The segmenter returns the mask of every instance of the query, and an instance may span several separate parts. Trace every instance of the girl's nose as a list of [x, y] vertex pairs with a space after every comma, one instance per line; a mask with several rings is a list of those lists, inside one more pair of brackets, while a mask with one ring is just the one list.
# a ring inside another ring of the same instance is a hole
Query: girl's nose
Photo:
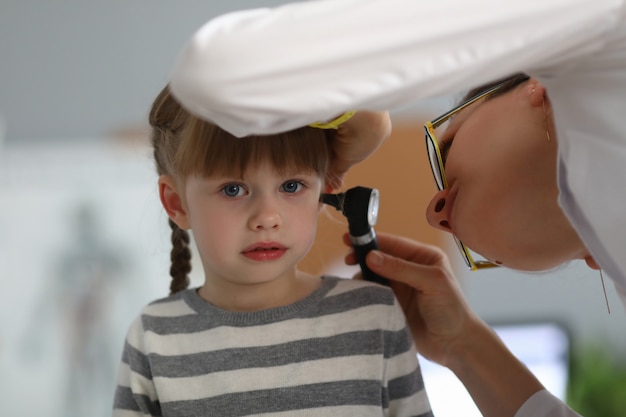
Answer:
[[449, 194], [449, 189], [445, 189], [436, 193], [428, 205], [426, 211], [426, 218], [430, 225], [436, 228], [448, 232], [452, 232], [448, 221], [450, 212], [446, 206], [446, 200]]
[[267, 230], [279, 228], [282, 224], [282, 217], [281, 217], [278, 203], [274, 199], [267, 197], [262, 197], [257, 203], [253, 215], [250, 216], [249, 223], [250, 230]]

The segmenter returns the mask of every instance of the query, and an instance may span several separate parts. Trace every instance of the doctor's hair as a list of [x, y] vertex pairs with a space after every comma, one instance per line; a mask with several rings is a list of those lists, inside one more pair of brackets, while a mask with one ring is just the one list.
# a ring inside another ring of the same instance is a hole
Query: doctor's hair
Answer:
[[[221, 175], [243, 179], [248, 167], [256, 164], [269, 163], [279, 175], [286, 175], [292, 172], [306, 172], [318, 174], [324, 180], [329, 166], [331, 131], [310, 127], [305, 127], [282, 133], [272, 135], [237, 138], [214, 124], [195, 116], [182, 107], [166, 86], [155, 99], [149, 114], [153, 152], [158, 175], [168, 175], [176, 182], [179, 190], [184, 190], [185, 179], [191, 176], [209, 177]], [[191, 263], [190, 237], [188, 232], [179, 227], [169, 218], [172, 245], [170, 274], [172, 278], [170, 286], [170, 295], [188, 288]]]
[[501, 83], [505, 84], [492, 94], [488, 96], [485, 100], [493, 99], [506, 93], [530, 79], [530, 76], [524, 73], [515, 73], [515, 74], [481, 85], [466, 92], [459, 104], [469, 100], [474, 97]]

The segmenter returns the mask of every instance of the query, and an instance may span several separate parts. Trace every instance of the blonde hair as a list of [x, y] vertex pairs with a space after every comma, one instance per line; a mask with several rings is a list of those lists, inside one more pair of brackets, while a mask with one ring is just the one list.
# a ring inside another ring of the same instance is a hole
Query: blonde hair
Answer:
[[[325, 179], [329, 161], [329, 131], [310, 127], [305, 127], [291, 131], [273, 135], [238, 138], [233, 136], [214, 124], [196, 117], [184, 109], [173, 96], [167, 85], [159, 94], [153, 103], [149, 116], [149, 122], [152, 128], [151, 139], [156, 167], [158, 175], [169, 175], [181, 185], [188, 176], [195, 175], [203, 176], [224, 175], [242, 178], [248, 166], [264, 162], [269, 163], [280, 174], [293, 170], [313, 172]], [[173, 293], [186, 289], [189, 285], [188, 275], [191, 270], [191, 252], [189, 248], [189, 233], [179, 228], [170, 218], [169, 223], [172, 230], [172, 245], [170, 274], [172, 278], [169, 292]]]

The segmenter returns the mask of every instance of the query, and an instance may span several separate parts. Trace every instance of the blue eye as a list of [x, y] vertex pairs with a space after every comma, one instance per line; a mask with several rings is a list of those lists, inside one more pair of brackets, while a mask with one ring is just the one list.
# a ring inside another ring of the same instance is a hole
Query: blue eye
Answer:
[[300, 191], [303, 186], [301, 182], [293, 180], [289, 180], [291, 181], [287, 181], [281, 185], [282, 190], [288, 193], [295, 193], [299, 191]]
[[221, 189], [223, 190], [221, 190], [226, 196], [231, 197], [235, 197], [243, 195], [244, 191], [245, 191], [243, 187], [239, 184], [238, 184], [232, 183], [234, 184], [228, 184]]

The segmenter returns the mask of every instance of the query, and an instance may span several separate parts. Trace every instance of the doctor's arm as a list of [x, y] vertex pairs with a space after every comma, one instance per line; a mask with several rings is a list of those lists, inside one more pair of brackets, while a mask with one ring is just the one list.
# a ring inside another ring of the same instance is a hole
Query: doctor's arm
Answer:
[[521, 2], [514, 0], [440, 0], [433, 2], [406, 0], [316, 0], [296, 2], [273, 8], [252, 9], [225, 14], [209, 21], [194, 34], [181, 51], [170, 77], [170, 86], [174, 95], [191, 112], [220, 126], [236, 136], [282, 132], [322, 120], [329, 120], [348, 110], [387, 110], [414, 103], [423, 98], [456, 92], [524, 70], [537, 70], [551, 65], [565, 51], [576, 51], [579, 45], [597, 32], [589, 29], [603, 27], [615, 0], [529, 0]]
[[[438, 248], [401, 237], [379, 233], [378, 240], [380, 251], [369, 252], [366, 263], [374, 272], [392, 280], [392, 286], [409, 322], [418, 351], [425, 357], [450, 369], [464, 385], [485, 417], [580, 417], [559, 400], [548, 393], [536, 378], [508, 349], [492, 329], [470, 309], [453, 274], [446, 255]], [[345, 260], [350, 264], [354, 264], [355, 258], [350, 254]]]

